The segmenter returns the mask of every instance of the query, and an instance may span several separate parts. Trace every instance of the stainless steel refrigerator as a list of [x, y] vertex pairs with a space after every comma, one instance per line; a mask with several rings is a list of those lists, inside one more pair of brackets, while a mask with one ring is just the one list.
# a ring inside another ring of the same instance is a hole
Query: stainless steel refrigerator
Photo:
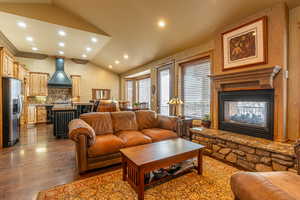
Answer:
[[3, 147], [7, 147], [11, 146], [15, 144], [19, 141], [20, 133], [20, 115], [21, 117], [23, 99], [22, 92], [22, 85], [21, 81], [13, 78], [9, 78], [6, 77], [2, 78], [2, 93], [3, 115]]

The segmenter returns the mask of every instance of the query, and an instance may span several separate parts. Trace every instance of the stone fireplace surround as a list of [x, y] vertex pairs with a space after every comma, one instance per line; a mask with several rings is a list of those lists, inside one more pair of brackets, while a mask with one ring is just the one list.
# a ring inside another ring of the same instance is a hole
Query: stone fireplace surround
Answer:
[[[284, 96], [280, 81], [283, 75], [280, 73], [281, 67], [277, 66], [272, 67], [263, 67], [260, 69], [253, 69], [230, 73], [228, 72], [218, 75], [211, 75], [212, 83], [212, 93], [214, 104], [212, 116], [213, 120], [213, 124], [212, 129], [194, 128], [190, 129], [193, 136], [193, 141], [205, 145], [206, 149], [205, 153], [216, 158], [251, 171], [283, 171], [288, 170], [296, 173], [296, 161], [292, 143], [280, 143], [286, 141], [284, 130], [284, 120], [282, 120], [282, 105], [281, 103]], [[218, 108], [218, 93], [224, 91], [235, 91], [258, 90], [262, 90], [263, 89], [274, 89], [274, 141], [240, 134], [227, 131], [219, 130]], [[275, 76], [277, 76], [280, 83], [276, 85]]]

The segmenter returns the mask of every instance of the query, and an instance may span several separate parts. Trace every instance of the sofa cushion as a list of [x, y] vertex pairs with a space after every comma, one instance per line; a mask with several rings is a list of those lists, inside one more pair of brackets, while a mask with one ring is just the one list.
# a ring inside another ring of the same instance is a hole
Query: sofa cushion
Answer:
[[136, 119], [138, 124], [139, 131], [140, 130], [146, 129], [153, 128], [157, 127], [158, 123], [156, 113], [154, 111], [146, 110], [135, 111], [136, 115]]
[[112, 121], [110, 113], [106, 112], [93, 112], [91, 113], [87, 113], [80, 115], [80, 119], [84, 120], [85, 122], [91, 126], [94, 130], [96, 135], [100, 135], [104, 134], [113, 133]]
[[178, 137], [176, 133], [172, 131], [164, 129], [157, 128], [153, 128], [151, 129], [144, 129], [143, 128], [142, 133], [148, 136], [152, 139], [153, 142], [155, 142], [168, 139], [176, 138]]
[[138, 131], [121, 131], [116, 134], [116, 135], [124, 141], [125, 147], [127, 147], [139, 145], [150, 143], [152, 142], [151, 138], [145, 135]]
[[108, 134], [106, 135], [102, 135], [96, 136], [96, 140], [95, 144], [88, 148], [88, 156], [91, 157], [96, 157], [102, 155], [114, 153], [117, 153], [120, 149], [124, 147], [124, 142], [118, 137], [112, 134]]
[[291, 172], [240, 172], [235, 174], [231, 178], [231, 187], [233, 192], [238, 199], [245, 200], [262, 200], [266, 199], [279, 200], [293, 200], [300, 199], [300, 192], [299, 188], [300, 180], [300, 176], [297, 175]]
[[138, 130], [137, 122], [136, 120], [136, 116], [134, 112], [128, 111], [123, 111], [119, 112], [115, 112], [111, 113], [112, 120], [113, 124], [114, 131], [116, 132], [123, 131]]
[[158, 114], [157, 117], [158, 123], [158, 127], [164, 129], [172, 130], [173, 131], [177, 131], [177, 125], [178, 117], [174, 116], [166, 116]]

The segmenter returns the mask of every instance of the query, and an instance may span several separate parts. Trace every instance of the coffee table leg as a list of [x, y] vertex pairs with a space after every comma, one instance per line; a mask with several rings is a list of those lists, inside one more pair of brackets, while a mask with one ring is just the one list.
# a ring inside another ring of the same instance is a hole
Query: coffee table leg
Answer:
[[127, 179], [127, 163], [126, 159], [124, 155], [122, 155], [122, 161], [123, 175], [123, 181], [126, 181]]
[[199, 150], [198, 155], [198, 167], [197, 171], [198, 169], [198, 174], [201, 175], [203, 174], [203, 161], [202, 150]]
[[138, 193], [138, 200], [144, 200], [144, 174], [143, 169], [142, 171], [139, 167], [138, 171], [139, 177]]

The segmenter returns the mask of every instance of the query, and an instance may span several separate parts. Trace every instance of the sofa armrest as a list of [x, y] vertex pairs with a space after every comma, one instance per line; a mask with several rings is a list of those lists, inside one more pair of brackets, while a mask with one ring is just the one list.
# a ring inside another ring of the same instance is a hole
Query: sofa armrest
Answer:
[[178, 117], [174, 116], [169, 116], [159, 115], [158, 113], [157, 117], [158, 121], [158, 127], [164, 129], [171, 130], [177, 132], [178, 121]]
[[84, 121], [80, 119], [73, 119], [69, 124], [69, 138], [76, 142], [79, 142], [79, 136], [83, 135], [83, 136], [87, 137], [87, 144], [88, 146], [92, 146], [95, 143], [96, 137], [95, 133], [92, 127]]
[[298, 175], [300, 175], [300, 140], [298, 140], [295, 144], [294, 149], [297, 161], [297, 165]]

